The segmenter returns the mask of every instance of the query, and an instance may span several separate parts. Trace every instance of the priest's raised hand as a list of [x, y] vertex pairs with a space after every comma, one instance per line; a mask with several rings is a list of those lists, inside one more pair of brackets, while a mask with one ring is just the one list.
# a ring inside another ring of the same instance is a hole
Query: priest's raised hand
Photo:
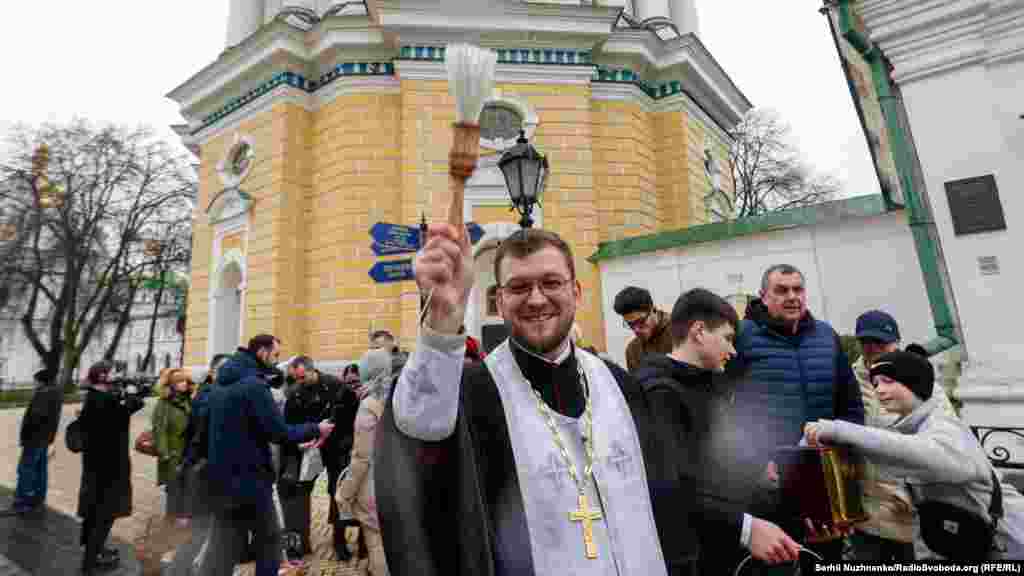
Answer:
[[426, 320], [428, 326], [442, 334], [456, 334], [462, 326], [466, 308], [474, 280], [474, 271], [472, 251], [466, 230], [460, 231], [448, 224], [433, 224], [428, 227], [426, 244], [416, 257], [414, 263], [415, 279], [422, 294], [427, 296]]

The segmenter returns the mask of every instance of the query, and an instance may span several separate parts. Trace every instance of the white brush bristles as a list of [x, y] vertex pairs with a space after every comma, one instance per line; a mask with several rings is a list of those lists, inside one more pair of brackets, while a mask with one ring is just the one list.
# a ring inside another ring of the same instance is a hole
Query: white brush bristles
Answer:
[[456, 122], [477, 125], [485, 102], [492, 96], [497, 55], [495, 52], [467, 44], [453, 44], [446, 47], [446, 62], [449, 84], [449, 91], [456, 101]]

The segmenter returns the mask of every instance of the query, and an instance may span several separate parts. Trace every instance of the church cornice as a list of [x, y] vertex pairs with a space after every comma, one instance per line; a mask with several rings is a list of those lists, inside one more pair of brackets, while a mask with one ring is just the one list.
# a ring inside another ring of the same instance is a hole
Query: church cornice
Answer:
[[[384, 0], [370, 3], [373, 16], [353, 15], [327, 17], [306, 31], [278, 19], [267, 24], [167, 95], [178, 103], [188, 125], [174, 128], [194, 150], [197, 143], [284, 99], [313, 111], [339, 94], [357, 92], [395, 93], [400, 79], [416, 78], [446, 80], [443, 64], [445, 43], [458, 39], [471, 40], [498, 53], [497, 81], [507, 83], [595, 84], [624, 82], [634, 84], [654, 102], [683, 94], [706, 122], [725, 133], [752, 107], [695, 35], [690, 34], [665, 42], [648, 30], [613, 28], [622, 8], [533, 2], [502, 4], [506, 18], [527, 17], [530, 23], [524, 27], [502, 22], [509, 29], [496, 31], [483, 27], [466, 36], [473, 19], [448, 21], [448, 27], [432, 28], [430, 8], [436, 12], [437, 0]], [[398, 18], [397, 6], [410, 25], [388, 25], [389, 18]]]
[[695, 34], [686, 34], [668, 41], [662, 41], [649, 30], [623, 29], [617, 31], [604, 42], [594, 57], [600, 68], [607, 60], [609, 69], [615, 68], [617, 64], [610, 64], [625, 59], [632, 62], [632, 67], [627, 67], [634, 75], [643, 76], [640, 86], [654, 97], [664, 97], [680, 91], [671, 83], [678, 79], [685, 84], [693, 97], [699, 93], [702, 104], [718, 123], [724, 126], [733, 126], [754, 106], [739, 89]]
[[907, 0], [865, 0], [862, 4], [862, 14], [871, 39], [882, 51], [894, 67], [893, 78], [899, 83], [911, 82], [970, 65], [991, 65], [1006, 61], [1024, 58], [1024, 4], [1017, 0], [966, 1], [962, 0], [932, 0], [911, 2]]
[[653, 95], [638, 82], [625, 79], [620, 74], [617, 78], [593, 82], [591, 92], [593, 100], [606, 101], [619, 101], [637, 104], [644, 111], [650, 113], [684, 111], [691, 117], [696, 118], [723, 143], [730, 143], [734, 140], [729, 131], [702, 108], [700, 104], [679, 87], [678, 82], [666, 83], [664, 95], [659, 95], [660, 89]]
[[437, 0], [371, 0], [372, 8], [380, 25], [401, 35], [410, 32], [429, 32], [442, 36], [441, 41], [469, 40], [477, 41], [482, 34], [506, 32], [517, 33], [524, 31], [539, 34], [552, 33], [564, 35], [591, 36], [595, 41], [608, 35], [622, 11], [621, 7], [579, 3], [573, 4], [528, 1], [503, 3], [500, 7], [485, 8], [483, 3], [453, 14], [441, 13]]

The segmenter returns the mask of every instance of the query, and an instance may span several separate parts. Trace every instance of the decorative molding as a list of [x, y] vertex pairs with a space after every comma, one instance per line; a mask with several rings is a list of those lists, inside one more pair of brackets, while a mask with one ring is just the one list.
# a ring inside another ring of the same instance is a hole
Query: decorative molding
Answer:
[[286, 85], [304, 91], [311, 91], [312, 84], [302, 75], [288, 71], [277, 73], [271, 78], [245, 94], [230, 100], [218, 110], [204, 117], [201, 125], [196, 132], [213, 124], [244, 107], [251, 102], [271, 92], [279, 86]]
[[[498, 64], [588, 65], [593, 64], [591, 51], [557, 48], [495, 48]], [[404, 60], [414, 60], [445, 61], [445, 46], [417, 45], [403, 45], [400, 50], [399, 59]]]
[[[236, 134], [232, 144], [221, 160], [216, 164], [216, 171], [226, 189], [236, 189], [249, 174], [254, 164], [253, 160], [255, 156], [254, 148], [255, 144], [254, 139], [249, 135]], [[242, 166], [237, 166], [238, 162], [243, 162]], [[212, 201], [210, 207], [214, 207]]]
[[396, 60], [395, 63], [396, 76], [402, 80], [447, 80], [447, 72], [443, 62], [435, 60]]
[[366, 93], [379, 94], [398, 94], [400, 90], [400, 81], [394, 76], [352, 76], [350, 77], [342, 77], [317, 89], [313, 96], [315, 108], [319, 108], [331, 102], [338, 97], [350, 94]]
[[252, 198], [248, 193], [233, 187], [222, 190], [211, 202], [207, 210], [208, 224], [212, 226], [222, 222], [227, 221], [246, 214], [249, 210], [252, 204]]
[[319, 79], [310, 87], [310, 91], [314, 91], [319, 89], [342, 77], [351, 76], [394, 76], [394, 65], [390, 62], [345, 62], [336, 64], [332, 69], [320, 75]]
[[1024, 57], [1024, 4], [1016, 0], [989, 0], [969, 2], [962, 0], [932, 0], [921, 2], [908, 2], [896, 0], [864, 0], [863, 5], [863, 19], [872, 39], [894, 66], [893, 78], [897, 83], [904, 84], [967, 66], [976, 65], [991, 65]]
[[[593, 79], [592, 95], [597, 99], [610, 100], [631, 100], [641, 104], [646, 111], [661, 112], [683, 109], [689, 114], [698, 118], [725, 143], [733, 140], [728, 131], [717, 118], [708, 113], [684, 88], [681, 81], [674, 80], [653, 84], [643, 81], [635, 71], [625, 68], [614, 68], [598, 66]], [[634, 90], [610, 88], [603, 88], [609, 86], [630, 86], [648, 98], [639, 98]]]
[[508, 2], [466, 2], [466, 10], [451, 14], [439, 12], [437, 0], [377, 0], [374, 4], [377, 20], [381, 26], [404, 34], [408, 31], [428, 31], [434, 35], [463, 36], [469, 31], [476, 34], [482, 31], [491, 32], [520, 32], [526, 29], [534, 33], [582, 36], [589, 36], [596, 39], [607, 35], [623, 9], [594, 2], [561, 3], [528, 1]]
[[660, 99], [654, 104], [654, 112], [664, 112], [682, 109], [688, 113], [691, 117], [695, 117], [701, 121], [707, 129], [714, 133], [720, 139], [722, 143], [732, 143], [734, 139], [727, 130], [720, 125], [717, 120], [708, 114], [697, 102], [684, 92], [676, 94]]
[[311, 95], [307, 92], [288, 85], [282, 85], [256, 99], [249, 102], [241, 108], [235, 110], [230, 114], [213, 123], [198, 126], [192, 130], [190, 135], [184, 142], [186, 146], [194, 146], [204, 142], [213, 136], [237, 128], [246, 120], [269, 110], [275, 105], [284, 102], [292, 103], [308, 111], [312, 111], [315, 109], [311, 100]]
[[[498, 64], [495, 71], [495, 83], [561, 84], [566, 85], [584, 85], [590, 83], [594, 69], [592, 65], [532, 64]], [[447, 71], [442, 59], [425, 59], [395, 60], [396, 75], [402, 80], [421, 80], [448, 81]]]
[[510, 83], [581, 85], [589, 84], [593, 75], [594, 66], [590, 65], [567, 65], [557, 64], [553, 65], [529, 64], [498, 64], [495, 71], [495, 83]]
[[203, 101], [226, 89], [261, 65], [265, 66], [277, 57], [291, 58], [297, 62], [303, 62], [309, 59], [309, 52], [303, 41], [304, 34], [282, 22], [276, 22], [263, 27], [260, 32], [249, 37], [242, 44], [225, 50], [214, 63], [210, 64], [190, 79], [167, 94], [168, 98], [179, 103], [183, 110], [193, 110]]
[[654, 101], [641, 87], [636, 84], [628, 82], [593, 82], [591, 93], [592, 99], [602, 101], [621, 101], [638, 104], [642, 110], [649, 113], [655, 111], [655, 105]]

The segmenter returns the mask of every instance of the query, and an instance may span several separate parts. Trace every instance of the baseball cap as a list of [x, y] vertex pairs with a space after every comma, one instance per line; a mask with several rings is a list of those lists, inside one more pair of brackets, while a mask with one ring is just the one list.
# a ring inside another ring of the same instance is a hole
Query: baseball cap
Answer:
[[872, 310], [865, 313], [858, 317], [856, 324], [856, 339], [869, 338], [878, 340], [887, 343], [897, 342], [901, 339], [897, 322], [892, 316], [885, 312], [878, 310]]

